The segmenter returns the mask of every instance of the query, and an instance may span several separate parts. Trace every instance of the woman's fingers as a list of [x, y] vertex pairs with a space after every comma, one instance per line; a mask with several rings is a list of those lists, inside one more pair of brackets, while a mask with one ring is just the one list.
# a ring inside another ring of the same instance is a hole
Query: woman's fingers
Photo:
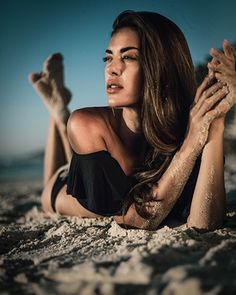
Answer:
[[203, 126], [210, 126], [210, 125], [215, 119], [226, 115], [233, 105], [233, 103], [230, 98], [228, 98], [227, 96], [219, 102], [215, 108], [210, 110], [203, 115]]
[[206, 99], [207, 98], [211, 97], [217, 90], [221, 89], [224, 85], [222, 82], [217, 82], [215, 83], [204, 91], [201, 98], [199, 99], [199, 103], [200, 102]]
[[230, 52], [227, 46], [227, 56], [225, 53], [218, 50], [214, 48], [211, 48], [210, 53], [213, 58], [219, 63], [221, 63], [227, 65], [232, 64], [232, 61], [234, 64], [234, 57], [233, 53], [232, 48], [230, 50], [232, 51]]
[[203, 102], [214, 94], [217, 90], [222, 88], [224, 86], [223, 83], [219, 82], [214, 83], [212, 86], [211, 86], [203, 91], [196, 104], [195, 108], [198, 109], [200, 108]]
[[214, 71], [224, 71], [231, 70], [229, 71], [235, 70], [235, 62], [233, 60], [229, 60], [225, 63], [218, 63], [208, 62], [207, 66], [209, 70], [210, 69]]
[[202, 94], [214, 77], [214, 75], [212, 72], [210, 75], [205, 77], [203, 81], [197, 89], [194, 101], [196, 102], [194, 103], [197, 103], [202, 95]]
[[[232, 83], [232, 79], [235, 79], [236, 75], [235, 68], [235, 59], [233, 49], [229, 42], [226, 40], [224, 40], [223, 45], [223, 52], [221, 52], [213, 48], [211, 50], [211, 55], [213, 56], [213, 60], [207, 65], [210, 72], [214, 72], [216, 79], [228, 84], [228, 85], [230, 89], [230, 84]], [[216, 59], [217, 63], [215, 61]]]
[[231, 59], [234, 59], [234, 55], [232, 46], [231, 45], [228, 40], [224, 40], [223, 43], [223, 49], [225, 56]]
[[227, 86], [223, 86], [222, 82], [218, 82], [213, 85], [203, 92], [203, 93], [199, 100], [192, 109], [191, 112], [192, 116], [193, 116], [199, 119], [196, 120], [200, 120], [200, 118], [206, 114], [209, 110], [213, 109], [215, 105], [227, 95], [229, 91]]
[[230, 90], [231, 88], [231, 87], [234, 83], [234, 86], [233, 86], [236, 90], [236, 84], [235, 86], [236, 78], [236, 73], [229, 72], [227, 73], [215, 73], [216, 78], [217, 80], [222, 82], [223, 83], [228, 85], [226, 86], [228, 86]]
[[217, 107], [217, 111], [219, 111], [219, 113], [223, 115], [227, 113], [232, 107], [233, 105], [233, 101], [229, 98], [225, 98], [225, 99], [221, 101]]
[[199, 108], [198, 112], [198, 116], [202, 116], [204, 115], [210, 110], [214, 107], [214, 105], [224, 98], [227, 95], [228, 91], [227, 87], [225, 85], [223, 88], [219, 89], [213, 94], [208, 98], [204, 100]]
[[211, 48], [210, 53], [213, 58], [215, 58], [216, 61], [220, 63], [227, 63], [227, 58], [223, 52], [221, 52], [214, 48]]
[[207, 66], [208, 66], [208, 69], [215, 73], [223, 73], [227, 75], [230, 75], [228, 74], [232, 73], [233, 67], [231, 66], [226, 66], [223, 64], [216, 64], [209, 62]]
[[[235, 69], [235, 59], [232, 46], [230, 44], [227, 40], [224, 40], [223, 45], [223, 52], [220, 51], [214, 48], [213, 47], [210, 51], [210, 53], [214, 60], [218, 61], [218, 65], [214, 62], [208, 63], [213, 67], [214, 65], [217, 69], [217, 66], [221, 65], [226, 65], [224, 66], [229, 67]], [[219, 67], [218, 68], [219, 70]]]
[[[208, 75], [214, 75], [214, 71], [214, 67], [220, 63], [214, 58], [212, 58], [211, 62], [210, 62], [207, 64], [208, 69]], [[208, 65], [211, 65], [213, 68], [210, 68]]]
[[[215, 83], [209, 87], [210, 82], [213, 81], [214, 76], [213, 72], [212, 75], [208, 76], [205, 77], [205, 78], [201, 84], [198, 88], [196, 93], [194, 102], [195, 102], [193, 106], [192, 111], [193, 114], [197, 112], [201, 107], [205, 100], [206, 100], [213, 95], [220, 89], [222, 88], [224, 84], [220, 82]], [[208, 104], [211, 102], [209, 101], [206, 103]], [[216, 96], [213, 97], [216, 98]], [[221, 99], [223, 97], [222, 95]]]

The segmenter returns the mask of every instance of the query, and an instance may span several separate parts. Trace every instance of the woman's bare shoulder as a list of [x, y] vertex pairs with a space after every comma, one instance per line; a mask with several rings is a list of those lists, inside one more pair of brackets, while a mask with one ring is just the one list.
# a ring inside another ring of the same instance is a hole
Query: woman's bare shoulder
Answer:
[[110, 111], [110, 109], [111, 108], [103, 106], [105, 107], [89, 107], [77, 109], [72, 112], [71, 117], [71, 118], [82, 119], [102, 119], [103, 117], [108, 115]]
[[68, 121], [67, 126], [67, 132], [69, 140], [73, 149], [74, 150], [79, 153], [87, 153], [102, 150], [106, 150], [106, 146], [103, 135], [106, 132], [107, 120], [109, 112], [109, 107], [90, 107], [88, 108], [84, 108], [75, 110], [71, 115]]

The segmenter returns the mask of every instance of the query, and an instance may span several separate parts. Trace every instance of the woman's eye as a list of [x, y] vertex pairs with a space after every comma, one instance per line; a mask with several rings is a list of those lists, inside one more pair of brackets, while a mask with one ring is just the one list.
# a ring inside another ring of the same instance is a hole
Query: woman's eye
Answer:
[[[138, 57], [134, 56], [126, 55], [120, 58], [122, 59], [120, 60], [125, 61], [129, 61], [138, 60]], [[112, 56], [107, 56], [103, 58], [103, 60], [105, 63], [109, 63], [112, 62], [113, 58]]]
[[132, 56], [126, 55], [122, 57], [122, 60], [132, 60], [130, 61], [134, 60], [137, 60], [137, 57], [136, 56]]
[[109, 62], [113, 59], [112, 58], [111, 56], [107, 56], [103, 58], [103, 61], [105, 62]]

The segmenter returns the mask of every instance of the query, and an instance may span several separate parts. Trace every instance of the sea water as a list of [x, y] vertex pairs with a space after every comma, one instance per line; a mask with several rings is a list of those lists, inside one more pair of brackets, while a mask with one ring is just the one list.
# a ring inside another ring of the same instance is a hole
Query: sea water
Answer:
[[38, 153], [36, 154], [30, 155], [12, 158], [13, 159], [1, 158], [0, 161], [0, 182], [2, 182], [14, 180], [25, 180], [38, 179], [42, 179], [43, 173], [43, 155], [42, 153]]

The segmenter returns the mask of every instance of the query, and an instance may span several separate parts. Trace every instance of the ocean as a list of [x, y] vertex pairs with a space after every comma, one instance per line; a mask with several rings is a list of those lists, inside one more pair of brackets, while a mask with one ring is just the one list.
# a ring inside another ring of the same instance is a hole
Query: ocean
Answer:
[[43, 152], [39, 152], [25, 156], [17, 157], [11, 159], [1, 158], [0, 161], [0, 182], [2, 183], [7, 181], [21, 180], [25, 180], [42, 179], [43, 175]]

